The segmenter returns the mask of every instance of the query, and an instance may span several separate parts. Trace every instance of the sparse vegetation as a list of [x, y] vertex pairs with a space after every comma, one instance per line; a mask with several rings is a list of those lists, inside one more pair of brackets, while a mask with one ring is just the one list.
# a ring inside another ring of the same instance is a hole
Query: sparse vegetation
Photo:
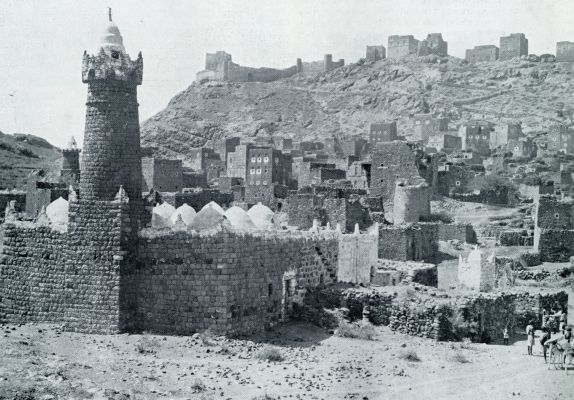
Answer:
[[140, 354], [155, 354], [160, 346], [158, 341], [154, 338], [151, 338], [147, 336], [143, 336], [137, 344], [136, 347], [136, 351]]
[[202, 392], [206, 391], [207, 387], [206, 386], [201, 379], [197, 378], [196, 378], [192, 384], [191, 387], [192, 392], [195, 393], [202, 393]]
[[260, 350], [254, 355], [258, 359], [267, 361], [280, 362], [284, 360], [284, 356], [278, 348], [270, 346], [267, 346]]
[[369, 322], [364, 321], [354, 322], [349, 322], [345, 320], [340, 320], [339, 325], [335, 333], [337, 336], [349, 338], [353, 338], [365, 340], [376, 340], [376, 331], [374, 326]]
[[214, 337], [212, 332], [209, 328], [203, 332], [199, 336], [203, 345], [208, 347], [215, 346]]
[[402, 359], [411, 362], [420, 362], [421, 360], [417, 353], [413, 350], [412, 349], [408, 349], [401, 352], [399, 356]]
[[454, 362], [461, 363], [470, 363], [470, 360], [467, 359], [465, 355], [460, 352], [456, 352], [451, 356], [451, 360]]

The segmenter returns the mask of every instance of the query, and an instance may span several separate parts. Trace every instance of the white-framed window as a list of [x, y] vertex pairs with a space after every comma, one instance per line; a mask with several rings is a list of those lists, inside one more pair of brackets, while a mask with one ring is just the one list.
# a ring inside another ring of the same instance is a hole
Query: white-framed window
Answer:
[[428, 125], [430, 124], [430, 120], [426, 120], [425, 124]]
[[268, 163], [269, 161], [269, 157], [267, 156], [266, 155], [263, 159], [264, 163]]
[[555, 213], [554, 216], [555, 219], [559, 219], [560, 217], [559, 213]]
[[257, 159], [257, 162], [260, 163], [261, 163], [262, 159], [260, 155]]
[[257, 187], [258, 186], [260, 185], [260, 181], [258, 179], [256, 182]]
[[262, 184], [266, 186], [267, 185], [267, 181], [265, 179], [262, 183], [264, 183]]
[[259, 167], [256, 171], [257, 176], [258, 175], [261, 175], [261, 170]]
[[256, 160], [256, 158], [255, 157], [251, 157], [251, 162], [253, 162], [253, 164]]
[[461, 182], [460, 181], [456, 181], [455, 184], [456, 186], [460, 186], [461, 184]]
[[250, 175], [254, 175], [255, 173], [255, 169], [251, 169], [250, 171]]
[[517, 146], [515, 146], [514, 149], [515, 151], [519, 151], [519, 147]]
[[485, 141], [487, 139], [487, 135], [483, 135], [482, 139], [483, 138]]

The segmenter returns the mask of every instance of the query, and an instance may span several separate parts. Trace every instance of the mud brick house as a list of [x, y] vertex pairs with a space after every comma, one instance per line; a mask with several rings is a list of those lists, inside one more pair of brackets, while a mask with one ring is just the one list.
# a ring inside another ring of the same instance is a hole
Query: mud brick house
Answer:
[[471, 150], [483, 155], [488, 155], [490, 151], [490, 139], [493, 129], [493, 124], [481, 121], [470, 121], [463, 124], [459, 128], [459, 135], [462, 139], [462, 146], [463, 150]]
[[448, 130], [449, 118], [438, 118], [434, 117], [430, 114], [416, 114], [413, 119], [414, 123], [414, 140], [427, 141], [430, 136], [439, 134]]
[[215, 160], [221, 160], [218, 154], [216, 154], [212, 149], [205, 147], [200, 148], [190, 149], [188, 155], [188, 165], [192, 168], [197, 171], [205, 171], [208, 166], [210, 161]]
[[240, 143], [240, 138], [236, 137], [226, 138], [213, 141], [213, 149], [214, 153], [218, 154], [220, 159], [225, 162], [227, 161], [227, 156], [230, 152], [234, 152], [236, 148]]
[[557, 152], [561, 152], [569, 154], [574, 154], [574, 129], [567, 127], [563, 125], [552, 125], [549, 129], [547, 147], [548, 150]]
[[510, 123], [506, 124], [497, 125], [491, 132], [490, 139], [490, 147], [493, 149], [507, 146], [510, 140], [517, 140], [524, 137], [524, 135], [522, 131], [522, 127], [520, 123]]

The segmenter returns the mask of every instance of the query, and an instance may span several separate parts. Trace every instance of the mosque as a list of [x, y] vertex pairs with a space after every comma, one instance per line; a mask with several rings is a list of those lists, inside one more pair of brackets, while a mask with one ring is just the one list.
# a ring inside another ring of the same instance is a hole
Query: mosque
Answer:
[[[197, 211], [186, 204], [176, 209], [166, 203], [154, 206], [143, 198], [137, 87], [142, 84], [143, 60], [141, 53], [133, 61], [124, 48], [122, 36], [111, 14], [96, 55], [83, 53], [82, 80], [87, 86], [86, 119], [79, 188], [70, 187], [67, 201], [60, 197], [43, 210], [33, 222], [20, 220], [13, 203], [7, 207], [0, 263], [0, 322], [59, 322], [66, 330], [90, 333], [108, 333], [144, 331], [167, 334], [190, 334], [207, 329], [225, 333], [249, 333], [288, 320], [308, 289], [337, 281], [338, 272], [349, 266], [364, 265], [369, 269], [376, 261], [378, 234], [353, 234], [365, 240], [345, 241], [340, 230], [314, 227], [309, 231], [279, 230], [275, 225], [273, 211], [259, 204], [246, 211], [238, 207], [222, 208], [213, 202]], [[370, 247], [370, 251], [355, 249], [353, 258], [339, 256], [344, 242]], [[76, 157], [79, 151], [69, 153]]]

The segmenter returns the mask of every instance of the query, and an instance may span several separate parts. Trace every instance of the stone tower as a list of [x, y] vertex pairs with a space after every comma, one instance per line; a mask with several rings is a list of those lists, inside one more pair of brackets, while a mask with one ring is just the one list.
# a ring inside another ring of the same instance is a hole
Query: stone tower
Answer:
[[110, 11], [109, 22], [101, 41], [97, 55], [90, 55], [84, 52], [82, 70], [82, 81], [88, 84], [88, 91], [80, 189], [81, 198], [87, 200], [112, 201], [122, 185], [129, 198], [130, 206], [130, 215], [133, 224], [140, 221], [143, 214], [142, 187], [142, 174], [140, 152], [140, 133], [137, 96], [137, 86], [142, 83], [143, 63], [141, 52], [136, 60], [131, 60], [124, 48], [122, 37], [116, 24], [112, 22]]
[[66, 148], [62, 149], [62, 164], [60, 176], [60, 180], [70, 186], [70, 185], [76, 187], [78, 186], [80, 175], [80, 161], [79, 157], [81, 150], [77, 148], [77, 145], [74, 137], [71, 138]]

